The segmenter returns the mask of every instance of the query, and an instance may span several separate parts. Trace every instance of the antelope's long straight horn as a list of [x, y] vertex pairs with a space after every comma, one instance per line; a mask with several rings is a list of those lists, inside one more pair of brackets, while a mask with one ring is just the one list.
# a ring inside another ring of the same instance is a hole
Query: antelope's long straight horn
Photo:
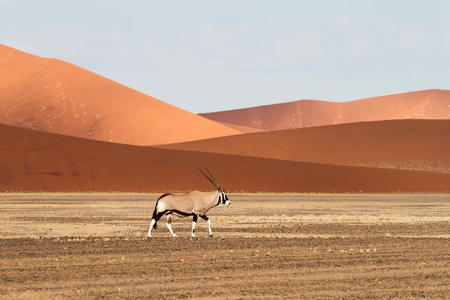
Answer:
[[217, 188], [220, 189], [220, 186], [217, 181], [207, 167], [203, 164], [202, 164], [203, 166], [207, 171], [211, 177], [214, 181]]
[[[203, 171], [193, 164], [193, 166], [203, 174], [217, 189], [220, 189], [220, 187], [210, 178], [206, 175]], [[208, 172], [209, 174], [209, 171]]]

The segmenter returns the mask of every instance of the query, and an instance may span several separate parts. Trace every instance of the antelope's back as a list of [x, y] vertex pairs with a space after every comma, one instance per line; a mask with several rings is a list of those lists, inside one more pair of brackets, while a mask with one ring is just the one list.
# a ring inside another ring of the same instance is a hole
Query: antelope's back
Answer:
[[194, 191], [189, 193], [180, 195], [174, 194], [170, 194], [161, 199], [164, 203], [165, 209], [170, 210], [176, 210], [188, 213], [191, 213], [197, 205], [196, 206], [196, 202], [201, 201], [202, 197], [202, 192]]

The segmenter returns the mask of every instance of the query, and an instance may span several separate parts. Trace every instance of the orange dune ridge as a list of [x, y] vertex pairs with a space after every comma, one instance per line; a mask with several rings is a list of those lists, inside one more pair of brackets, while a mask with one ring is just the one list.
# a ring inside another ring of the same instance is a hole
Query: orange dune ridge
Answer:
[[417, 192], [449, 192], [450, 185], [450, 91], [431, 90], [366, 99], [344, 103], [334, 103], [319, 101], [302, 101], [223, 112], [195, 115], [63, 61], [41, 58], [0, 45], [0, 191], [47, 191], [54, 192], [87, 191], [151, 192], [201, 190], [215, 189], [192, 165], [204, 163], [214, 174], [221, 185], [231, 191], [260, 192]]
[[450, 174], [450, 120], [393, 120], [385, 121], [355, 123], [275, 131], [268, 131], [256, 133], [160, 146], [169, 149], [197, 151], [250, 156], [304, 162], [340, 165], [425, 171]]
[[204, 190], [214, 190], [211, 184], [191, 165], [203, 163], [211, 170], [221, 186], [231, 191], [264, 192], [373, 192], [424, 191], [448, 192], [450, 188], [450, 174], [321, 164], [231, 155], [136, 146], [104, 142], [24, 129], [0, 124], [0, 191], [43, 191], [50, 192], [89, 191], [98, 192], [107, 191], [136, 192]]
[[30, 129], [104, 141], [137, 145], [151, 145], [172, 143], [230, 135], [239, 134], [240, 131], [203, 118], [136, 91], [74, 65], [59, 60], [42, 58], [25, 53], [0, 44], [0, 123]]
[[373, 121], [397, 119], [450, 119], [450, 91], [434, 89], [364, 99], [355, 101], [343, 102], [330, 102], [310, 100], [303, 100], [292, 102], [233, 110], [201, 114], [200, 115], [211, 120], [243, 126], [252, 127], [265, 130], [277, 130], [299, 128], [346, 123]]

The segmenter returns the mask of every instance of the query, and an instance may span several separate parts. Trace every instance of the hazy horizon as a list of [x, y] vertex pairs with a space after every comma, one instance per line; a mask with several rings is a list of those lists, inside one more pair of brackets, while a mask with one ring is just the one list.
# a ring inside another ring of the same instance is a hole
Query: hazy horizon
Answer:
[[447, 15], [450, 10], [450, 1], [282, 1], [241, 1], [237, 2], [207, 1], [18, 1], [2, 0], [0, 4], [0, 43], [38, 56], [55, 58], [67, 61], [171, 104], [194, 113], [226, 110], [307, 99], [331, 101], [346, 101], [391, 94], [428, 89], [447, 89], [450, 76], [450, 19]]

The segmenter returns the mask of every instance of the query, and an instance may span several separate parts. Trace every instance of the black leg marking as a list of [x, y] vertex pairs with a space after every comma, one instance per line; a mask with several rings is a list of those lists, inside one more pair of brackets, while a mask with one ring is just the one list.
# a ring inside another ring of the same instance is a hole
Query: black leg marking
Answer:
[[206, 221], [210, 220], [209, 219], [206, 215], [201, 215], [203, 216], [199, 216]]

